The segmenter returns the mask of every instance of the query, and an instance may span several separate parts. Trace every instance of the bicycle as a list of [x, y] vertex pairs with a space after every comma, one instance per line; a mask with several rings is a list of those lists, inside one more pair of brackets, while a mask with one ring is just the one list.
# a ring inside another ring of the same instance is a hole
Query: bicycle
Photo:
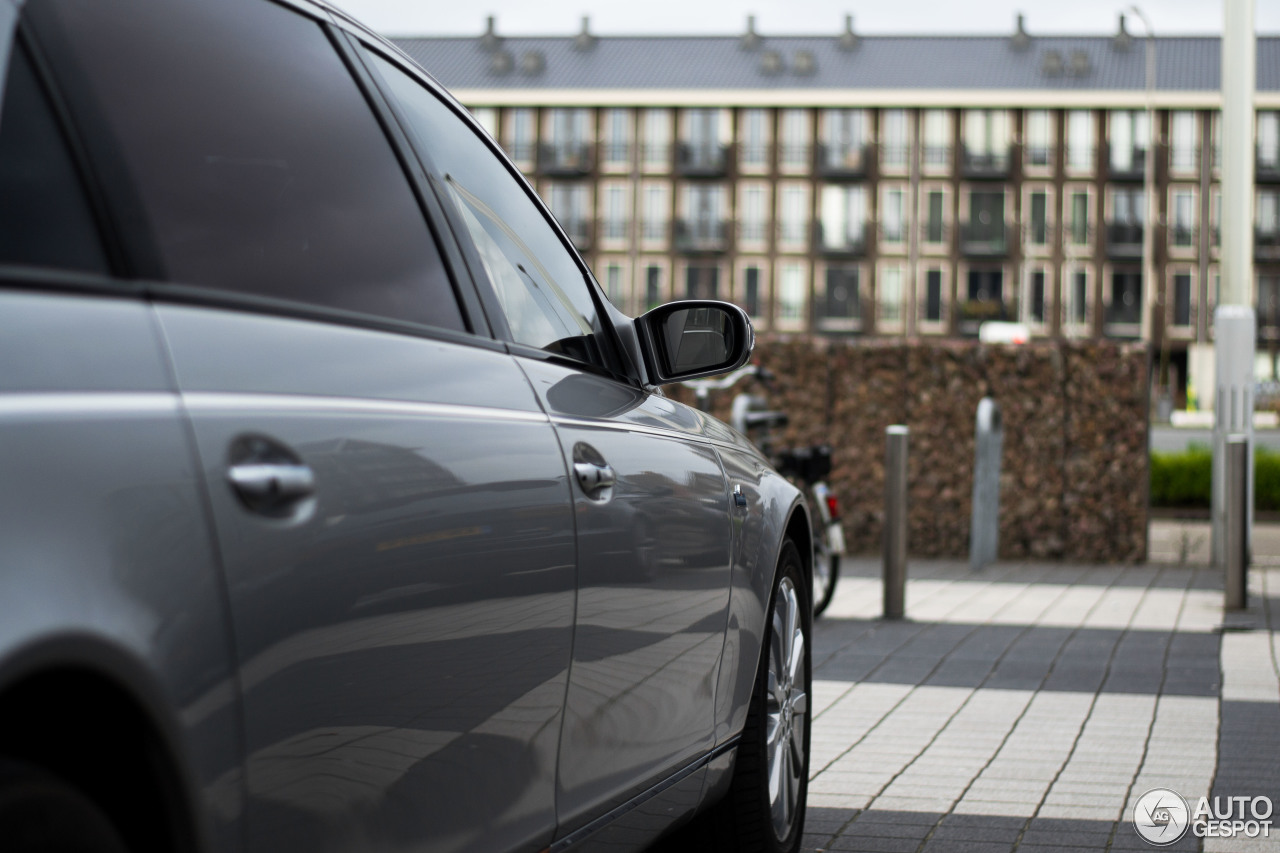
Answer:
[[[760, 396], [742, 392], [735, 395], [731, 406], [730, 425], [749, 438], [754, 437], [756, 444], [779, 472], [801, 485], [813, 506], [812, 520], [814, 549], [813, 592], [813, 614], [816, 619], [826, 610], [833, 597], [846, 544], [840, 523], [838, 499], [825, 482], [831, 470], [831, 447], [825, 444], [774, 450], [772, 429], [787, 425], [788, 417], [785, 412], [767, 410], [767, 400]], [[718, 379], [686, 381], [684, 385], [694, 390], [698, 409], [707, 410], [711, 392], [729, 389], [745, 378], [754, 377], [768, 389], [775, 378], [769, 370], [754, 365], [747, 365]]]

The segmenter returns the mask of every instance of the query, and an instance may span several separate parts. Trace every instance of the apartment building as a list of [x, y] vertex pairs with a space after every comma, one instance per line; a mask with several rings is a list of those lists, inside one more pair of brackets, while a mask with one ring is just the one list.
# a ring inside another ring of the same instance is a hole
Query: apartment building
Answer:
[[[477, 38], [400, 38], [397, 43], [459, 96], [522, 168], [590, 263], [610, 299], [631, 314], [668, 299], [713, 297], [738, 302], [764, 331], [875, 336], [973, 335], [985, 319], [1021, 320], [1039, 337], [1165, 337], [1184, 376], [1186, 347], [1209, 339], [1218, 279], [1220, 192], [1219, 40], [1215, 37], [1158, 38], [1153, 122], [1148, 122], [1144, 40], [1128, 32], [1122, 17], [1115, 36], [1032, 36], [1019, 21], [1012, 35], [984, 37], [864, 37], [854, 32], [850, 18], [830, 35], [770, 37], [754, 30], [728, 37], [597, 37], [587, 29], [566, 38], [511, 38], [490, 27]], [[1280, 37], [1258, 39], [1255, 280], [1261, 350], [1280, 348]], [[1145, 281], [1142, 242], [1151, 229], [1156, 278]], [[1147, 223], [1147, 160], [1152, 160], [1156, 220]]]

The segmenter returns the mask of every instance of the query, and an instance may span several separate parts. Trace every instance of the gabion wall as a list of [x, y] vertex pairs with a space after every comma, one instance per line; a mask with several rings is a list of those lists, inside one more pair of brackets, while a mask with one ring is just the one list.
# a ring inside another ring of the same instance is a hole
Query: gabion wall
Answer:
[[[1144, 346], [1106, 342], [1061, 342], [1014, 346], [991, 346], [967, 341], [901, 342], [761, 339], [753, 360], [778, 375], [774, 390], [768, 392], [751, 380], [713, 399], [713, 412], [727, 421], [732, 395], [741, 389], [766, 395], [771, 407], [789, 412], [791, 422], [780, 437], [780, 445], [830, 443], [834, 450], [830, 484], [839, 496], [850, 553], [878, 552], [883, 521], [885, 428], [903, 422], [909, 427], [909, 550], [916, 556], [965, 558], [968, 554], [976, 411], [979, 400], [988, 394], [1000, 402], [1004, 423], [1000, 527], [1000, 557], [1099, 562], [1136, 562], [1146, 559], [1148, 451], [1146, 394], [1148, 355]], [[687, 388], [668, 388], [671, 396], [693, 403]]]

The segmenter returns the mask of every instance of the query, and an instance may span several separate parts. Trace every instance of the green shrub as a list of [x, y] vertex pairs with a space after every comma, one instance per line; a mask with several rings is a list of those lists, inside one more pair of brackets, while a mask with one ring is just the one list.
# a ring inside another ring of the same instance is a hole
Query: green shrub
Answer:
[[[1175, 508], [1210, 508], [1211, 502], [1212, 452], [1210, 448], [1200, 445], [1191, 445], [1187, 450], [1180, 452], [1152, 452], [1150, 468], [1150, 502], [1152, 507]], [[1255, 510], [1280, 511], [1280, 453], [1258, 446], [1255, 450]]]

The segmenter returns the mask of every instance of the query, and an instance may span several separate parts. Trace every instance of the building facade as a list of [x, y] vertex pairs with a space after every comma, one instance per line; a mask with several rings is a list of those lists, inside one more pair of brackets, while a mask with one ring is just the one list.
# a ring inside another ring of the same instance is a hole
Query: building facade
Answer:
[[[1183, 378], [1189, 344], [1209, 341], [1218, 281], [1220, 190], [1219, 41], [1215, 38], [1157, 38], [1157, 70], [1150, 123], [1144, 75], [1146, 42], [1124, 30], [1112, 37], [1032, 37], [1021, 26], [1009, 37], [858, 37], [850, 24], [830, 36], [764, 38], [753, 29], [737, 37], [599, 38], [586, 31], [569, 38], [502, 38], [491, 28], [479, 38], [396, 39], [397, 43], [460, 97], [524, 171], [592, 266], [608, 297], [629, 314], [677, 298], [721, 298], [743, 305], [762, 331], [855, 335], [974, 335], [984, 319], [1020, 320], [1036, 335], [1162, 339]], [[1261, 352], [1280, 347], [1280, 38], [1258, 39], [1254, 290]], [[1143, 274], [1143, 240], [1149, 229], [1153, 242], [1155, 281]], [[1148, 159], [1157, 215], [1147, 223]]]

